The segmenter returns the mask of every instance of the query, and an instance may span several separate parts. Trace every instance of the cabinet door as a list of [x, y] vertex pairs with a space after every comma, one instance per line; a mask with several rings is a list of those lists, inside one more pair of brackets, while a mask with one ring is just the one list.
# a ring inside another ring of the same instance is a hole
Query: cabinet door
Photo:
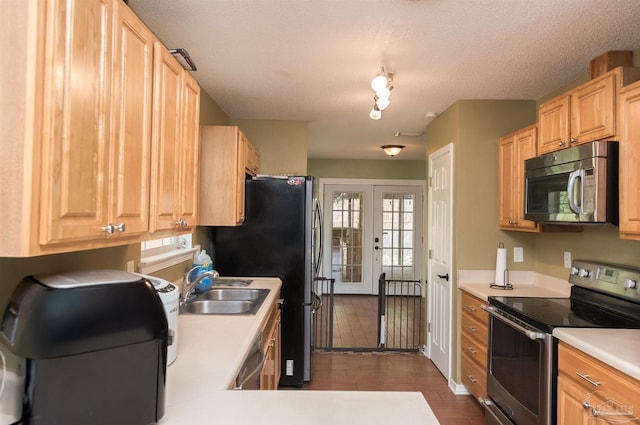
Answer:
[[640, 169], [638, 165], [640, 161], [640, 83], [636, 83], [624, 90], [620, 96], [620, 129], [619, 158], [620, 222], [619, 227], [622, 238], [640, 239], [640, 189]]
[[181, 227], [187, 226], [191, 227], [197, 225], [198, 213], [198, 206], [200, 179], [200, 141], [199, 120], [200, 88], [196, 80], [184, 71], [184, 78], [182, 108], [182, 126], [183, 130], [181, 156], [181, 166], [180, 199], [178, 215], [178, 219], [186, 223]]
[[111, 161], [111, 173], [109, 222], [117, 226], [124, 224], [126, 228], [124, 235], [140, 234], [148, 231], [151, 140], [151, 126], [153, 70], [153, 45], [155, 37], [126, 5], [117, 0], [114, 31], [115, 45], [114, 51], [113, 100], [112, 108], [113, 130]]
[[48, 3], [46, 22], [45, 72], [43, 85], [42, 178], [40, 229], [39, 239], [41, 244], [88, 239], [102, 235], [101, 227], [107, 223], [107, 183], [108, 163], [110, 84], [111, 79], [112, 17], [111, 3], [106, 0], [53, 0]]
[[577, 89], [571, 96], [571, 145], [580, 144], [615, 136], [616, 132], [615, 110], [616, 104], [616, 81], [617, 77], [614, 72], [605, 77], [599, 78]]
[[514, 176], [513, 184], [515, 193], [513, 200], [513, 214], [516, 219], [518, 229], [537, 229], [538, 225], [532, 221], [524, 219], [524, 198], [525, 194], [524, 187], [525, 178], [524, 161], [531, 158], [535, 157], [537, 149], [536, 131], [536, 127], [531, 127], [516, 134], [515, 139], [515, 164], [513, 164]]
[[570, 145], [570, 125], [569, 121], [570, 115], [570, 95], [564, 95], [540, 106], [539, 112], [538, 127], [539, 131], [538, 138], [538, 155], [569, 147]]
[[237, 150], [238, 159], [236, 171], [236, 196], [235, 200], [236, 206], [236, 224], [242, 224], [245, 219], [245, 178], [246, 172], [245, 168], [246, 160], [246, 153], [245, 144], [250, 143], [245, 135], [238, 129], [238, 137]]
[[[590, 410], [584, 407], [583, 403], [588, 392], [568, 379], [560, 375], [557, 379], [557, 424], [588, 425], [596, 425], [596, 419], [590, 414]], [[597, 423], [601, 423], [599, 420]]]
[[515, 138], [514, 135], [500, 138], [498, 156], [499, 172], [499, 227], [511, 228], [514, 224], [515, 217], [513, 209], [515, 192], [514, 189], [514, 173], [513, 166], [515, 159]]
[[180, 126], [181, 122], [180, 105], [182, 93], [182, 67], [160, 43], [156, 42], [154, 46], [154, 71], [152, 139], [151, 190], [150, 205], [150, 219], [149, 228], [150, 232], [175, 229], [177, 225], [177, 207], [179, 200], [179, 180], [180, 176], [179, 149], [182, 132]]

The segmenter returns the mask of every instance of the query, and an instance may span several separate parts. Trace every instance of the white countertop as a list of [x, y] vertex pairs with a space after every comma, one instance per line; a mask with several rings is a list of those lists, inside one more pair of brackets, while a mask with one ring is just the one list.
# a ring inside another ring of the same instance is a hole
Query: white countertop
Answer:
[[271, 288], [271, 292], [256, 315], [180, 315], [178, 321], [178, 355], [174, 363], [168, 367], [165, 409], [165, 415], [157, 424], [164, 425], [192, 425], [216, 423], [231, 424], [291, 425], [312, 424], [388, 425], [395, 424], [437, 425], [438, 421], [423, 396], [420, 392], [336, 391], [287, 390], [275, 391], [235, 391], [229, 389], [255, 337], [262, 327], [273, 299], [279, 297], [280, 279], [253, 278], [251, 288]]
[[554, 328], [553, 336], [605, 363], [640, 381], [640, 330], [632, 329], [576, 328]]
[[[640, 380], [640, 330], [628, 329], [577, 328], [554, 328], [553, 336], [634, 378]], [[571, 284], [566, 280], [539, 274], [534, 272], [511, 272], [514, 290], [502, 290], [489, 288], [494, 272], [479, 270], [459, 270], [458, 275], [458, 284], [459, 288], [481, 299], [487, 300], [489, 296], [540, 297], [552, 297], [569, 298]]]
[[533, 272], [510, 272], [510, 282], [513, 286], [513, 290], [494, 289], [489, 286], [493, 282], [494, 272], [483, 270], [458, 270], [458, 287], [463, 290], [481, 299], [487, 301], [489, 296], [535, 297], [562, 298], [569, 298], [571, 284], [565, 279], [557, 278]]

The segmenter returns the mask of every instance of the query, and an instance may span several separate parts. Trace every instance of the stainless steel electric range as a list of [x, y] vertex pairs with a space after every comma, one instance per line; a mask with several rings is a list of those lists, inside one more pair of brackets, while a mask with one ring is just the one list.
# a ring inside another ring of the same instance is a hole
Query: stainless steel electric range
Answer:
[[568, 278], [572, 285], [570, 298], [532, 298], [503, 296], [489, 297], [489, 333], [487, 387], [488, 399], [481, 400], [487, 412], [486, 423], [502, 425], [552, 425], [556, 423], [557, 340], [552, 337], [553, 329], [558, 327], [577, 328], [640, 328], [640, 269], [624, 266], [575, 259]]

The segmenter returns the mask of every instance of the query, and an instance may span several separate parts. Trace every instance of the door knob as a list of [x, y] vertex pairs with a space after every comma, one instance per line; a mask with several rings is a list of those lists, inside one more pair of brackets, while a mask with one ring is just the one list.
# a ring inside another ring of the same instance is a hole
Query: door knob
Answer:
[[449, 276], [447, 272], [445, 275], [437, 275], [437, 277], [446, 280], [444, 281], [449, 281]]

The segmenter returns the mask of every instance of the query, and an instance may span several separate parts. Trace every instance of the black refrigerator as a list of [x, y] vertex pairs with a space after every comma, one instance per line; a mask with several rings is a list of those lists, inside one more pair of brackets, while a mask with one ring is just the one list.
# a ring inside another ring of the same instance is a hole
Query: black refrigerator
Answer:
[[312, 319], [311, 304], [313, 273], [313, 233], [314, 214], [313, 177], [297, 177], [277, 178], [260, 177], [245, 181], [245, 220], [243, 225], [235, 227], [212, 227], [212, 237], [214, 253], [214, 266], [221, 276], [275, 277], [282, 279], [281, 336], [281, 376], [280, 385], [301, 387], [305, 381], [311, 381], [311, 341]]

